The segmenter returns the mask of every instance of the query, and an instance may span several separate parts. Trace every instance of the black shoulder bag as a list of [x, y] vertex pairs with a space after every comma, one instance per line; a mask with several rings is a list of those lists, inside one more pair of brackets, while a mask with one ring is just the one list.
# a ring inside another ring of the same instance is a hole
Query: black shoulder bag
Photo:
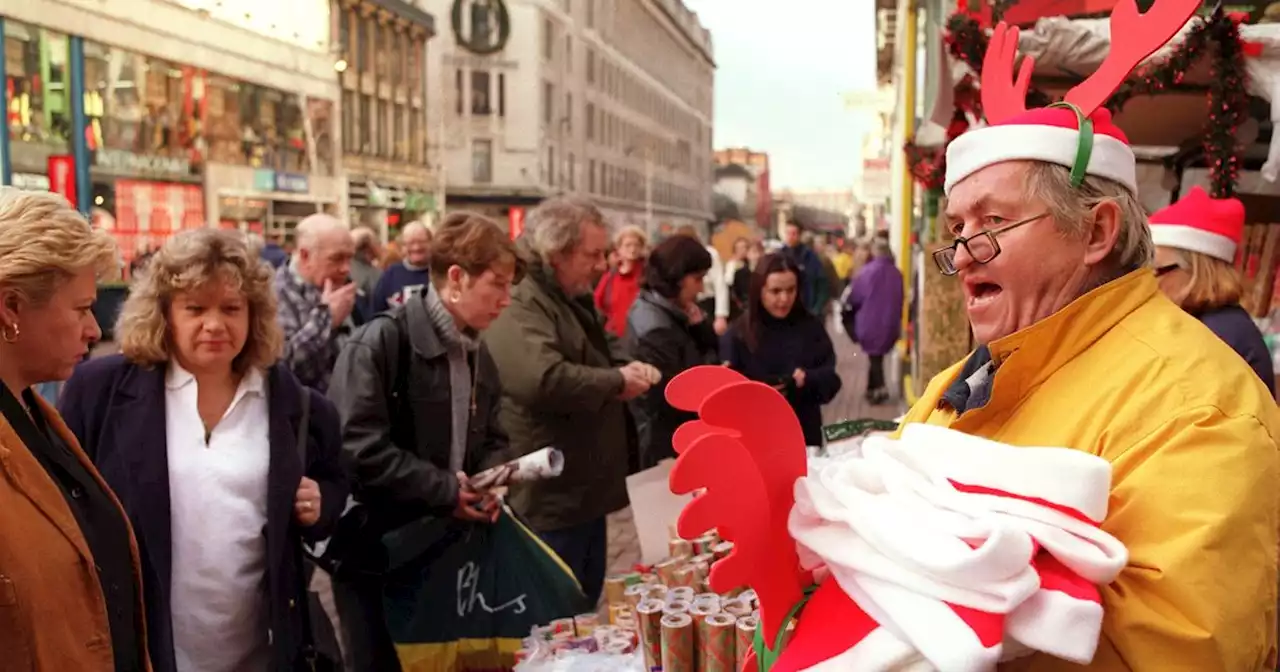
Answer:
[[[310, 555], [304, 542], [300, 542], [297, 556], [298, 603], [303, 626], [298, 668], [310, 672], [338, 672], [343, 668], [332, 658], [319, 652], [315, 642], [316, 614], [319, 614], [327, 625], [328, 619], [318, 601], [313, 604], [312, 594], [308, 585], [308, 575], [305, 559]], [[311, 398], [311, 390], [303, 388], [301, 401], [302, 407], [301, 420], [297, 435], [297, 450], [305, 476], [307, 462], [307, 445], [309, 433]]]

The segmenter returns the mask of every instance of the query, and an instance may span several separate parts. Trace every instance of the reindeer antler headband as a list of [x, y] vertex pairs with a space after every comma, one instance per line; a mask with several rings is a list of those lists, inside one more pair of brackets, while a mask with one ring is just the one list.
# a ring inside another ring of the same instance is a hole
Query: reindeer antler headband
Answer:
[[1089, 174], [1117, 181], [1137, 193], [1135, 157], [1123, 132], [1114, 125], [1103, 103], [1120, 86], [1136, 66], [1167, 42], [1195, 14], [1201, 0], [1159, 0], [1144, 14], [1139, 13], [1134, 0], [1121, 0], [1114, 8], [1110, 20], [1111, 50], [1094, 73], [1067, 93], [1063, 102], [1029, 111], [1024, 104], [1035, 61], [1025, 56], [1015, 79], [1013, 73], [1017, 53], [1019, 30], [1001, 23], [994, 29], [983, 63], [980, 95], [989, 126], [965, 133], [951, 143], [947, 151], [946, 192], [963, 179], [988, 166], [1011, 160], [1041, 161], [1070, 167], [1073, 183], [1078, 187]]

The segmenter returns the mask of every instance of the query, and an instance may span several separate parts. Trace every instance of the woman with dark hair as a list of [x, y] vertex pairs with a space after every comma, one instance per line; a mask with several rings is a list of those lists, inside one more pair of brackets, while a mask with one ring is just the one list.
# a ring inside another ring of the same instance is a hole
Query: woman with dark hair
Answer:
[[664, 396], [665, 382], [692, 366], [716, 362], [716, 337], [711, 324], [696, 302], [704, 287], [703, 279], [712, 265], [711, 256], [700, 242], [688, 236], [674, 236], [657, 246], [652, 252], [647, 263], [640, 293], [629, 311], [624, 343], [631, 356], [654, 366], [661, 372], [663, 384], [655, 384], [649, 391], [630, 402], [638, 432], [639, 468], [645, 469], [674, 454], [671, 443], [675, 428], [693, 416], [670, 407]]
[[822, 446], [822, 425], [821, 406], [831, 401], [841, 388], [833, 345], [820, 319], [811, 315], [797, 298], [801, 271], [794, 261], [782, 254], [770, 254], [761, 259], [751, 277], [746, 311], [721, 339], [721, 356], [726, 365], [753, 380], [767, 383], [784, 394], [799, 419], [808, 446]]

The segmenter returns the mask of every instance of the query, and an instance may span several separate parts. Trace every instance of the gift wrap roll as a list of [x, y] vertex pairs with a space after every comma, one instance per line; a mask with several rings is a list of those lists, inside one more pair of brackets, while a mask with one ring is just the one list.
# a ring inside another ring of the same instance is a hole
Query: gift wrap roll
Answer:
[[617, 626], [620, 620], [633, 613], [633, 609], [630, 605], [624, 604], [611, 604], [609, 607], [609, 624]]
[[682, 601], [691, 602], [696, 598], [697, 592], [692, 587], [684, 586], [672, 588], [667, 592], [667, 601], [681, 600]]
[[630, 654], [634, 651], [634, 647], [631, 642], [623, 640], [612, 640], [602, 647], [603, 651], [612, 655], [620, 656]]
[[740, 599], [734, 598], [735, 599], [723, 600], [721, 604], [721, 610], [739, 618], [750, 616], [752, 612], [751, 606]]
[[738, 597], [745, 603], [749, 605], [754, 609], [758, 606], [756, 592], [752, 589], [745, 589]]
[[719, 595], [712, 593], [703, 593], [696, 596], [693, 601], [694, 608], [701, 607], [709, 609], [708, 613], [715, 613], [722, 610], [722, 601]]
[[687, 558], [694, 556], [694, 546], [690, 541], [679, 538], [674, 538], [669, 541], [669, 555], [673, 558]]
[[661, 664], [663, 672], [696, 672], [695, 645], [695, 631], [693, 618], [687, 614], [667, 614], [661, 620]]
[[736, 660], [737, 618], [725, 613], [716, 613], [706, 617], [699, 627], [698, 637], [699, 655], [699, 672], [735, 672], [740, 669]]
[[713, 614], [721, 613], [718, 604], [706, 602], [694, 602], [688, 612], [694, 617], [696, 622], [700, 624], [707, 617]]
[[588, 637], [592, 635], [596, 629], [601, 625], [599, 615], [594, 613], [577, 615], [574, 619], [575, 627], [575, 631], [578, 637]]
[[552, 621], [549, 625], [553, 639], [554, 638], [568, 632], [571, 636], [577, 632], [573, 618], [563, 618]]
[[733, 542], [721, 542], [712, 549], [712, 553], [717, 559], [722, 559], [727, 556], [733, 551], [734, 547]]
[[626, 594], [628, 589], [627, 581], [627, 577], [623, 575], [615, 575], [606, 577], [604, 585], [604, 594], [606, 599], [606, 603], [611, 605], [624, 603]]
[[644, 600], [638, 606], [636, 612], [637, 616], [640, 645], [644, 655], [647, 669], [652, 669], [661, 665], [661, 647], [662, 633], [661, 622], [664, 615], [665, 604], [655, 600]]
[[658, 563], [654, 566], [654, 570], [663, 584], [670, 586], [680, 585], [676, 581], [676, 572], [684, 566], [686, 561], [680, 558], [669, 558]]
[[633, 608], [641, 601], [649, 596], [652, 591], [651, 584], [635, 584], [625, 588], [623, 599], [618, 602], [610, 602], [611, 607], [621, 604], [629, 606]]
[[674, 585], [681, 587], [687, 587], [696, 590], [700, 582], [700, 577], [697, 568], [691, 564], [685, 564], [674, 572]]
[[692, 606], [690, 602], [682, 600], [668, 600], [664, 605], [664, 614], [685, 614], [690, 613]]
[[720, 543], [719, 538], [713, 534], [709, 534], [698, 538], [693, 543], [694, 552], [699, 555], [712, 553], [713, 548]]
[[747, 657], [753, 648], [754, 638], [759, 625], [758, 619], [753, 616], [738, 618], [736, 625], [735, 662], [736, 669], [741, 669]]

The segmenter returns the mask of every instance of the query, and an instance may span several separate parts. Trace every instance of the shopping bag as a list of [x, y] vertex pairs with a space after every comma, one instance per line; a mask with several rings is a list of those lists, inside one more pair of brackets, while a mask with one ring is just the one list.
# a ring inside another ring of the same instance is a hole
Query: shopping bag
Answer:
[[382, 537], [390, 562], [383, 597], [387, 624], [404, 672], [485, 672], [514, 669], [516, 652], [534, 627], [590, 610], [586, 597], [568, 566], [505, 506], [493, 525], [465, 523], [451, 519], [429, 519], [403, 527]]

